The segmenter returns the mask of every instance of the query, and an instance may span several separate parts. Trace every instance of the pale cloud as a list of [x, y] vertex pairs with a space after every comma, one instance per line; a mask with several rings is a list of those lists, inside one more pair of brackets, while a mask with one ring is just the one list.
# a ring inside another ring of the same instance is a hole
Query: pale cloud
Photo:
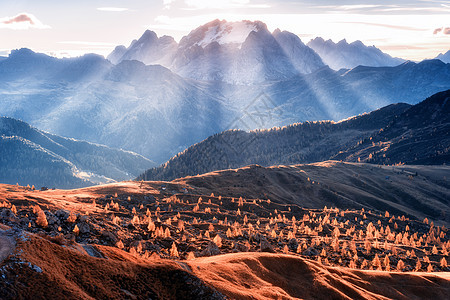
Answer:
[[177, 0], [163, 0], [164, 9], [170, 9], [172, 4]]
[[187, 5], [189, 9], [195, 10], [206, 9], [222, 9], [243, 8], [270, 8], [270, 5], [264, 4], [254, 4], [250, 3], [250, 0], [185, 0], [185, 4]]
[[118, 7], [100, 7], [96, 9], [100, 11], [113, 12], [121, 12], [130, 10], [128, 8]]
[[89, 46], [114, 46], [117, 44], [113, 43], [93, 42], [87, 41], [61, 41], [57, 43], [64, 44], [80, 45]]
[[411, 26], [394, 25], [390, 24], [380, 23], [358, 22], [342, 22], [340, 23], [354, 24], [365, 25], [369, 26], [382, 27], [390, 29], [402, 30], [409, 31], [428, 31], [428, 29], [424, 28], [419, 28]]
[[12, 17], [8, 17], [0, 18], [0, 29], [6, 29], [25, 30], [34, 28], [37, 29], [47, 29], [52, 27], [44, 24], [33, 15], [28, 13], [21, 13]]
[[433, 32], [433, 34], [437, 34], [442, 31], [442, 28], [436, 28]]
[[438, 28], [434, 29], [433, 34], [435, 35], [441, 33], [445, 35], [450, 35], [450, 27], [440, 27], [442, 28]]
[[418, 14], [431, 13], [437, 13], [441, 14], [450, 13], [450, 6], [434, 7], [429, 6], [431, 7], [395, 7], [381, 8], [376, 11], [381, 12], [402, 13]]
[[379, 1], [375, 4], [356, 4], [340, 5], [336, 4], [318, 5], [311, 4], [308, 8], [314, 10], [319, 9], [331, 13], [356, 13], [369, 15], [372, 14], [381, 14], [385, 13], [394, 14], [445, 14], [450, 12], [450, 5], [441, 4], [440, 2], [432, 1], [420, 1], [424, 3], [419, 5], [411, 3], [401, 3], [393, 4], [388, 1]]
[[313, 6], [316, 8], [324, 9], [341, 10], [345, 11], [354, 10], [361, 10], [374, 8], [383, 7], [383, 5], [368, 5], [370, 4], [362, 5], [358, 5], [354, 4], [356, 5], [325, 5]]
[[169, 16], [165, 15], [160, 15], [155, 18], [155, 22], [159, 23], [160, 24], [171, 24], [173, 22], [171, 18]]

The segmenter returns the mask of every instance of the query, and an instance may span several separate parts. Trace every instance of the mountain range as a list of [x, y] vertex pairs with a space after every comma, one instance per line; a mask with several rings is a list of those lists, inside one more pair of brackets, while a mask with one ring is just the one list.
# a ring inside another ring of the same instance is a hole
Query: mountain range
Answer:
[[147, 168], [155, 164], [151, 161], [137, 154], [127, 151], [112, 149], [105, 146], [62, 137], [39, 130], [21, 121], [3, 116], [0, 120], [0, 141], [1, 149], [0, 164], [2, 172], [0, 174], [0, 182], [12, 184], [29, 185], [52, 187], [69, 188], [82, 187], [90, 185], [132, 179]]
[[324, 120], [337, 121], [399, 102], [414, 104], [435, 93], [450, 88], [450, 65], [438, 60], [429, 60], [418, 63], [409, 62], [393, 67], [375, 67], [359, 66], [349, 70], [334, 71], [324, 64], [321, 58], [294, 34], [279, 30], [270, 33], [263, 22], [228, 22], [215, 20], [194, 30], [177, 44], [171, 37], [158, 37], [154, 32], [148, 31], [128, 47], [120, 47], [109, 57], [115, 64], [100, 56], [91, 54], [69, 59], [59, 59], [25, 49], [16, 50], [0, 62], [0, 114], [22, 120], [37, 128], [55, 134], [135, 152], [161, 164], [193, 144], [201, 141], [214, 134], [230, 129], [250, 130], [284, 126], [298, 122]]
[[269, 32], [266, 25], [260, 21], [252, 22], [248, 21], [232, 22], [214, 20], [192, 31], [177, 44], [172, 37], [164, 36], [159, 39], [155, 33], [148, 30], [135, 42], [128, 47], [118, 46], [107, 58], [115, 64], [121, 61], [134, 59], [149, 64], [160, 64], [170, 69], [181, 76], [198, 80], [220, 81], [235, 84], [259, 83], [269, 80], [278, 80], [287, 79], [298, 74], [310, 73], [324, 66], [323, 62], [317, 54], [303, 43], [296, 35], [285, 31], [276, 30], [273, 34]]
[[345, 39], [335, 44], [331, 39], [326, 41], [319, 37], [309, 42], [305, 45], [298, 36], [290, 32], [277, 29], [271, 33], [263, 22], [255, 21], [228, 22], [224, 20], [215, 20], [197, 28], [181, 39], [179, 45], [172, 37], [166, 36], [158, 37], [155, 32], [148, 30], [137, 40], [133, 41], [128, 48], [122, 45], [116, 47], [108, 57], [111, 62], [116, 64], [124, 60], [136, 60], [149, 64], [160, 64], [170, 69], [181, 76], [199, 80], [208, 80], [223, 81], [229, 83], [257, 83], [269, 80], [282, 80], [298, 74], [309, 74], [326, 65], [335, 70], [343, 69], [351, 69], [360, 65], [377, 67], [384, 66], [396, 66], [406, 61], [399, 58], [393, 58], [374, 46], [367, 47], [360, 40], [349, 44]]
[[210, 137], [202, 142], [190, 147], [159, 167], [148, 170], [137, 179], [147, 180], [167, 180], [219, 170], [242, 167], [251, 164], [258, 164], [263, 166], [282, 165], [316, 162], [331, 159], [356, 162], [360, 161], [378, 164], [441, 164], [449, 161], [450, 141], [450, 90], [437, 94], [416, 105], [401, 104], [391, 105], [373, 112], [338, 122], [310, 122], [295, 124], [289, 126], [248, 132], [237, 130], [227, 131]]
[[382, 51], [374, 46], [366, 46], [360, 41], [349, 43], [344, 39], [335, 44], [332, 40], [325, 41], [323, 38], [317, 37], [306, 44], [315, 51], [329, 67], [335, 70], [346, 69], [351, 69], [360, 65], [377, 67], [388, 66], [396, 66], [406, 61], [400, 58], [394, 58], [387, 54], [382, 52]]
[[436, 94], [416, 105], [415, 105], [393, 119], [390, 124], [369, 138], [367, 138], [346, 151], [338, 154], [334, 159], [343, 159], [347, 161], [354, 161], [358, 160], [378, 164], [397, 164], [401, 163], [412, 164], [447, 164], [450, 160], [450, 90]]
[[[215, 81], [199, 81], [182, 77], [159, 65], [146, 65], [141, 62], [127, 60], [115, 65], [99, 56], [89, 55], [71, 59], [58, 59], [24, 49], [13, 51], [7, 59], [0, 61], [0, 93], [1, 99], [0, 114], [23, 120], [31, 125], [48, 132], [136, 152], [158, 163], [162, 163], [191, 145], [221, 131], [234, 128], [247, 130], [289, 125], [296, 122], [322, 120], [340, 120], [398, 102], [414, 104], [435, 93], [450, 88], [450, 65], [437, 60], [431, 60], [418, 63], [408, 62], [396, 67], [357, 67], [343, 74], [324, 67], [310, 74], [301, 74], [285, 80], [267, 82], [248, 86]], [[256, 111], [270, 117], [254, 118]]]

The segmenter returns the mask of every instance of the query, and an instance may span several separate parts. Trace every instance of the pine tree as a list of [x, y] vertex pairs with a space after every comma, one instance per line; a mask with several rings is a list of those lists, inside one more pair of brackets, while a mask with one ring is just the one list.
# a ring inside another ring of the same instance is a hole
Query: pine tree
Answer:
[[74, 235], [79, 235], [80, 230], [79, 229], [77, 225], [76, 224], [73, 230], [73, 232], [76, 234]]
[[415, 271], [420, 271], [420, 270], [422, 266], [422, 265], [419, 258], [417, 258], [416, 266], [415, 267]]
[[48, 226], [48, 222], [45, 214], [44, 211], [42, 211], [39, 207], [39, 212], [38, 210], [37, 215], [36, 224], [41, 227], [46, 228]]
[[116, 245], [119, 249], [123, 249], [124, 247], [124, 245], [122, 241], [120, 239], [116, 244]]
[[403, 261], [401, 260], [399, 260], [397, 264], [397, 270], [399, 271], [403, 271], [403, 270], [405, 267], [405, 265]]
[[446, 257], [442, 257], [441, 262], [440, 260], [440, 265], [442, 268], [446, 268], [447, 266], [447, 262], [445, 258]]
[[221, 248], [222, 246], [222, 239], [218, 233], [213, 240], [213, 241], [217, 246], [217, 247]]
[[179, 257], [179, 255], [175, 242], [174, 243], [173, 241], [172, 246], [170, 250], [170, 256], [175, 257]]

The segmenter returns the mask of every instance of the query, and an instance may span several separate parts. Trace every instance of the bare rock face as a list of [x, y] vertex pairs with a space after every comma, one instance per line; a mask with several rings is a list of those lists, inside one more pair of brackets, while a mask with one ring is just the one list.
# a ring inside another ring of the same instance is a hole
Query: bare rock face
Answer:
[[245, 245], [241, 243], [236, 243], [234, 248], [233, 251], [234, 252], [248, 252], [249, 250], [249, 248]]
[[49, 225], [59, 224], [60, 222], [60, 221], [53, 213], [49, 211], [45, 211], [45, 214]]
[[316, 256], [320, 253], [315, 249], [316, 248], [311, 247], [307, 248], [305, 251], [304, 250], [302, 254], [306, 256]]
[[70, 214], [70, 212], [66, 210], [62, 209], [55, 211], [55, 216], [59, 218], [63, 221], [65, 221], [69, 218]]
[[109, 231], [105, 230], [104, 229], [101, 233], [101, 240], [105, 241], [109, 243], [116, 244], [118, 240], [115, 234]]
[[81, 223], [77, 223], [77, 225], [79, 229], [81, 234], [86, 234], [90, 233], [90, 227], [88, 223], [84, 222], [79, 222]]
[[263, 252], [268, 252], [273, 253], [276, 251], [274, 251], [272, 246], [264, 236], [261, 236], [260, 241], [260, 251]]
[[3, 209], [0, 215], [0, 220], [4, 220], [4, 221], [13, 223], [17, 222], [18, 218], [16, 216], [11, 210], [12, 209], [7, 208], [5, 209]]
[[205, 250], [202, 251], [200, 255], [203, 256], [211, 256], [218, 255], [220, 254], [220, 250], [216, 244], [212, 242], [210, 242]]
[[298, 247], [298, 243], [296, 239], [294, 238], [293, 238], [289, 240], [288, 246], [291, 251], [296, 251], [296, 250]]

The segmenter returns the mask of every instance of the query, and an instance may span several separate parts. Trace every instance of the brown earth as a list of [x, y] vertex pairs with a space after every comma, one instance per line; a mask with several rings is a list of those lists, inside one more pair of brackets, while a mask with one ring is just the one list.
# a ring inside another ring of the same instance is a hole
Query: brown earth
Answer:
[[[20, 186], [0, 185], [0, 299], [222, 299], [293, 299], [297, 298], [328, 299], [419, 299], [426, 298], [445, 299], [450, 290], [450, 269], [447, 264], [450, 245], [447, 226], [436, 225], [444, 223], [449, 198], [448, 167], [427, 167], [421, 166], [389, 167], [331, 162], [317, 164], [264, 168], [255, 166], [206, 174], [167, 182], [123, 182], [74, 190], [53, 190], [39, 191]], [[425, 211], [427, 207], [444, 212], [444, 218], [421, 220], [433, 212]], [[350, 208], [331, 208], [349, 204]]]
[[263, 253], [239, 253], [222, 255], [185, 261], [180, 261], [155, 258], [144, 260], [116, 248], [101, 246], [94, 246], [106, 258], [96, 258], [80, 251], [76, 245], [61, 245], [35, 235], [15, 232], [15, 236], [18, 240], [17, 249], [1, 264], [0, 299], [225, 299], [413, 299], [445, 299], [450, 291], [450, 273], [404, 273], [354, 270], [346, 268], [328, 267], [314, 261], [291, 255]]

